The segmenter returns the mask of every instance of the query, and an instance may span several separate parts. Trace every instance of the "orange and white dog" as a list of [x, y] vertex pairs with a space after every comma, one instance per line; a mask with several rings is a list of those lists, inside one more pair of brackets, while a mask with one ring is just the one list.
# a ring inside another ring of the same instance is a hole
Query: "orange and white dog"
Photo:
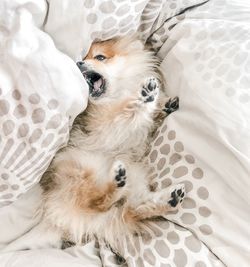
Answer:
[[86, 110], [77, 117], [73, 126], [68, 146], [58, 152], [41, 182], [43, 190], [43, 215], [41, 223], [37, 226], [10, 249], [15, 249], [41, 247], [45, 244], [60, 248], [63, 240], [79, 244], [95, 238], [107, 242], [114, 250], [118, 248], [125, 236], [141, 233], [148, 218], [162, 215], [169, 211], [177, 208], [184, 198], [184, 185], [180, 184], [158, 191], [150, 185], [150, 171], [146, 161], [150, 141], [156, 128], [165, 116], [178, 108], [178, 98], [171, 99], [165, 95], [161, 89], [161, 79], [157, 61], [152, 52], [146, 50], [140, 41], [130, 38], [119, 38], [93, 44], [86, 58], [77, 64], [89, 85], [89, 104]]

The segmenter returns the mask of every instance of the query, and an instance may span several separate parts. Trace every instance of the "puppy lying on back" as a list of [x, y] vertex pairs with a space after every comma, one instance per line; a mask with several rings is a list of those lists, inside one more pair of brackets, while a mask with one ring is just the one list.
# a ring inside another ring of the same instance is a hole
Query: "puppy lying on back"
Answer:
[[166, 115], [178, 108], [178, 98], [169, 99], [160, 88], [158, 62], [151, 52], [144, 49], [140, 41], [129, 38], [121, 38], [93, 44], [86, 58], [77, 64], [89, 85], [89, 104], [86, 110], [76, 118], [72, 129], [69, 143], [67, 147], [58, 152], [48, 170], [44, 175], [41, 182], [44, 191], [43, 210], [43, 217], [41, 223], [12, 247], [6, 249], [16, 249], [40, 247], [49, 245], [60, 247], [63, 239], [80, 245], [87, 240], [97, 238], [106, 242], [116, 250], [122, 242], [124, 237], [142, 232], [148, 218], [162, 215], [171, 210], [175, 209], [184, 198], [184, 188], [182, 184], [155, 192], [150, 184], [149, 171], [145, 158], [148, 152], [148, 145], [155, 130]]

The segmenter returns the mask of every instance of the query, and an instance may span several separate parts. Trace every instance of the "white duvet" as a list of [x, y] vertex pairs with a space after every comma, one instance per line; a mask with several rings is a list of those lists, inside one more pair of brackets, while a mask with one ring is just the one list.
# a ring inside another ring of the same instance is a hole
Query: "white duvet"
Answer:
[[[107, 248], [90, 243], [80, 247], [63, 250], [46, 249], [0, 254], [0, 266], [73, 266], [147, 266], [196, 267], [214, 266], [243, 267], [250, 266], [250, 136], [250, 3], [246, 0], [211, 0], [206, 4], [185, 10], [188, 6], [197, 5], [203, 1], [123, 1], [119, 2], [103, 1], [75, 1], [73, 6], [70, 1], [0, 1], [0, 37], [5, 38], [8, 34], [2, 25], [14, 25], [12, 13], [24, 15], [24, 25], [30, 28], [30, 23], [25, 24], [26, 20], [34, 18], [35, 28], [42, 28], [46, 33], [39, 32], [43, 45], [35, 51], [40, 55], [39, 60], [32, 54], [36, 65], [49, 63], [49, 78], [46, 84], [41, 83], [33, 65], [26, 73], [34, 73], [35, 78], [29, 79], [27, 95], [39, 93], [41, 107], [48, 105], [48, 101], [59, 95], [62, 110], [68, 110], [63, 118], [71, 125], [73, 119], [84, 107], [86, 99], [86, 87], [74, 64], [80, 54], [84, 55], [93, 39], [105, 39], [120, 34], [125, 34], [139, 26], [142, 38], [147, 39], [153, 44], [162, 60], [162, 68], [168, 84], [168, 93], [172, 96], [178, 95], [180, 99], [180, 110], [169, 116], [157, 133], [149, 158], [149, 163], [154, 169], [156, 182], [159, 187], [182, 182], [186, 183], [187, 197], [178, 213], [165, 215], [168, 220], [153, 223], [147, 238], [136, 238], [131, 242], [125, 242], [121, 254], [127, 263], [119, 263], [116, 258]], [[20, 182], [15, 190], [16, 179], [3, 179], [3, 183], [0, 187], [0, 201], [5, 205], [0, 210], [0, 248], [21, 236], [39, 221], [39, 215], [34, 216], [36, 208], [39, 204], [41, 189], [37, 186], [32, 186], [39, 180], [31, 177], [27, 186]], [[28, 40], [32, 40], [32, 33], [23, 39], [21, 34], [17, 44], [25, 49], [13, 56], [19, 57], [18, 63], [32, 62], [23, 57]], [[61, 128], [46, 129], [48, 122], [39, 124], [46, 134], [58, 135]], [[50, 157], [68, 139], [66, 130], [58, 147], [54, 147]], [[1, 65], [6, 69], [17, 70], [10, 63]], [[13, 194], [13, 199], [3, 199], [2, 195]], [[58, 112], [58, 106], [51, 111], [56, 112], [47, 116], [55, 116]], [[40, 168], [39, 176], [46, 167], [46, 161]], [[2, 140], [7, 137], [2, 124]], [[8, 181], [7, 192], [1, 190]], [[17, 79], [18, 84], [23, 84], [23, 79]], [[34, 148], [42, 147], [43, 140]], [[18, 197], [13, 204], [5, 206]], [[47, 55], [44, 51], [54, 51]], [[43, 98], [40, 90], [45, 93]], [[9, 10], [8, 17], [5, 10]], [[7, 81], [5, 85], [11, 87]], [[25, 194], [18, 196], [28, 190]]]

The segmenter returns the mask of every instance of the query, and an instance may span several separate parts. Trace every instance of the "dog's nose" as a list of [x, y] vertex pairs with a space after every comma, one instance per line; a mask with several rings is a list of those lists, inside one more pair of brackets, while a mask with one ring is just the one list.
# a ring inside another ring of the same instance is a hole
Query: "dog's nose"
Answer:
[[87, 67], [84, 61], [78, 61], [76, 64], [80, 70], [82, 72], [87, 71], [88, 68]]

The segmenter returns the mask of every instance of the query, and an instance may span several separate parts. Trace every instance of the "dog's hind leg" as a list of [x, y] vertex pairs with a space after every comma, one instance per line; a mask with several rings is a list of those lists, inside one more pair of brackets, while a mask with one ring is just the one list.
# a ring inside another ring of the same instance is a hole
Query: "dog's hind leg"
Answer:
[[149, 196], [147, 200], [135, 207], [129, 206], [124, 208], [124, 216], [123, 214], [124, 220], [128, 223], [137, 222], [154, 217], [162, 216], [167, 214], [167, 212], [172, 211], [177, 209], [179, 205], [183, 200], [185, 196], [185, 189], [183, 184], [178, 184], [157, 192], [149, 192]]

